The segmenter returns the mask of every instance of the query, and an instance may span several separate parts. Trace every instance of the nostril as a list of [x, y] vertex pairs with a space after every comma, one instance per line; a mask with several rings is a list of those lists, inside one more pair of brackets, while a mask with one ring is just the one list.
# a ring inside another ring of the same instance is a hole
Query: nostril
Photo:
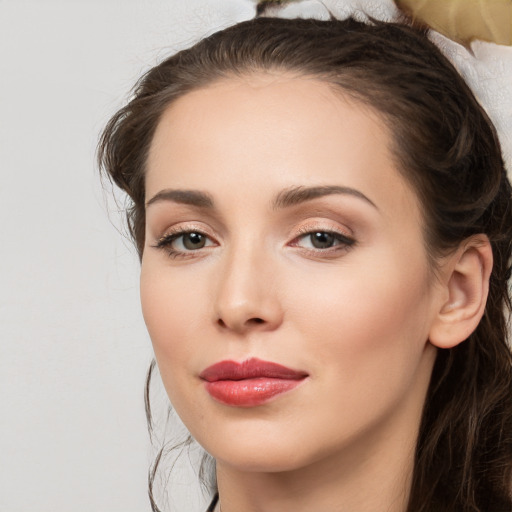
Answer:
[[[247, 325], [256, 324], [264, 324], [265, 322], [266, 321], [261, 318], [256, 317], [254, 318], [250, 318], [245, 322], [244, 322], [247, 327]], [[221, 318], [217, 319], [217, 324], [222, 328], [228, 328], [228, 324]]]

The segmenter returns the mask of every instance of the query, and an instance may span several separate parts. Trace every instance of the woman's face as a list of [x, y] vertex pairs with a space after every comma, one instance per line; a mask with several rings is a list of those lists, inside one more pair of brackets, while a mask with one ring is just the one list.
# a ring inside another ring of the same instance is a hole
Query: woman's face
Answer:
[[[332, 91], [329, 86], [315, 79], [263, 74], [222, 81], [179, 98], [164, 114], [154, 136], [147, 164], [147, 234], [142, 263], [141, 292], [144, 317], [151, 337], [163, 381], [173, 405], [194, 437], [217, 459], [218, 464], [251, 471], [281, 471], [297, 469], [339, 455], [393, 451], [396, 444], [413, 446], [436, 350], [427, 342], [439, 294], [429, 271], [422, 233], [423, 222], [416, 196], [398, 172], [390, 151], [390, 135], [381, 120], [373, 111]], [[388, 448], [375, 451], [380, 442]]]

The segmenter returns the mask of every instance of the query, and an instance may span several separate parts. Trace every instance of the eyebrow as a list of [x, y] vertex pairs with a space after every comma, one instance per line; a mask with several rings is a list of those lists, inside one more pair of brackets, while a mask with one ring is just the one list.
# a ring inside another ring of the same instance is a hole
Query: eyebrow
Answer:
[[[376, 204], [360, 191], [351, 187], [339, 186], [318, 186], [308, 187], [298, 186], [286, 189], [278, 193], [272, 202], [272, 209], [281, 209], [293, 206], [318, 198], [330, 195], [349, 195], [361, 199], [377, 209]], [[176, 203], [189, 205], [201, 208], [210, 209], [214, 209], [214, 201], [211, 195], [201, 191], [195, 190], [169, 189], [165, 189], [160, 191], [148, 201], [146, 203], [146, 208], [155, 203], [165, 201], [171, 201]]]
[[339, 186], [321, 186], [305, 187], [299, 186], [284, 190], [279, 193], [274, 200], [272, 205], [274, 209], [278, 209], [290, 207], [301, 203], [325, 196], [338, 194], [341, 195], [349, 195], [363, 200], [375, 208], [378, 209], [375, 203], [360, 191], [351, 187]]
[[152, 204], [163, 201], [168, 201], [204, 208], [210, 209], [214, 207], [214, 202], [212, 197], [208, 194], [200, 191], [192, 190], [166, 189], [160, 191], [147, 202], [146, 203], [146, 208]]

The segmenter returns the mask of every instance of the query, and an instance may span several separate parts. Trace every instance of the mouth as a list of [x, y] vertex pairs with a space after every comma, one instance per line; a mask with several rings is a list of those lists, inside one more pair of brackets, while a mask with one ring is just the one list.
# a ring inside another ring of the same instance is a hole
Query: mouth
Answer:
[[224, 404], [239, 407], [252, 407], [264, 404], [275, 397], [292, 390], [302, 383], [308, 376], [307, 372], [293, 369], [272, 362], [264, 361], [256, 358], [252, 358], [241, 363], [229, 360], [219, 362], [203, 370], [199, 376], [205, 383], [206, 390], [213, 399]]

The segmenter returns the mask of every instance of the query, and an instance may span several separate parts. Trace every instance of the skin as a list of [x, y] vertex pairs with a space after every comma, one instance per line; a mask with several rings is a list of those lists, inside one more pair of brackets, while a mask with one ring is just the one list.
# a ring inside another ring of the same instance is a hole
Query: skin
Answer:
[[[147, 211], [146, 242], [142, 260], [141, 293], [143, 312], [163, 381], [172, 404], [196, 440], [217, 459], [217, 475], [223, 512], [306, 512], [397, 512], [405, 510], [411, 481], [414, 451], [422, 410], [436, 352], [428, 337], [444, 335], [438, 319], [442, 310], [448, 323], [455, 313], [444, 305], [454, 298], [465, 304], [464, 278], [459, 278], [453, 291], [447, 284], [462, 254], [450, 260], [434, 279], [423, 244], [423, 220], [417, 197], [398, 172], [390, 150], [391, 137], [380, 116], [317, 80], [280, 74], [261, 74], [224, 80], [181, 97], [166, 110], [155, 133], [147, 163], [146, 190]], [[252, 356], [307, 372], [308, 377], [300, 386], [257, 407], [242, 408], [220, 404], [207, 393], [199, 375], [206, 367], [223, 360], [244, 361]], [[277, 195], [293, 187], [345, 186], [358, 192], [330, 194], [287, 207], [271, 206]], [[169, 189], [207, 192], [215, 206], [192, 205], [154, 196]], [[183, 236], [160, 248], [157, 241], [177, 230], [203, 233], [208, 240], [202, 249], [186, 249]], [[334, 232], [355, 242], [322, 249], [313, 248], [309, 231]], [[481, 265], [481, 255], [470, 250], [469, 267]]]

